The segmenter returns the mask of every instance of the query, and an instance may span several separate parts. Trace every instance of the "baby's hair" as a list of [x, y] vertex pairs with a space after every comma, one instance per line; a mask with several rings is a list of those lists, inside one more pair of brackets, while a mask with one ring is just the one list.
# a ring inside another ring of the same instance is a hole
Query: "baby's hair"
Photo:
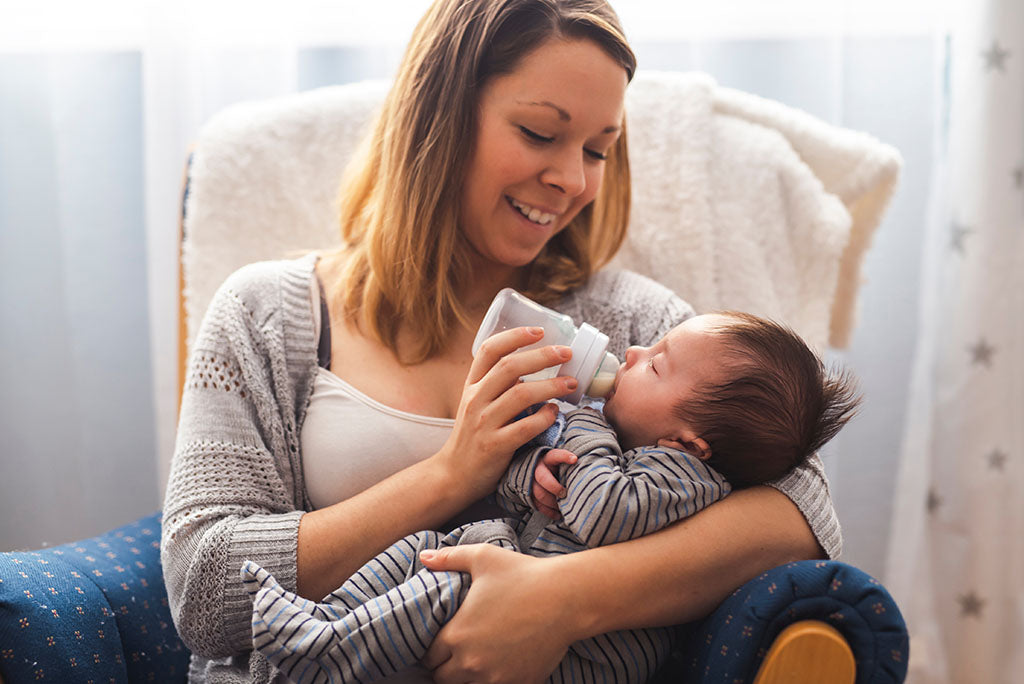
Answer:
[[707, 442], [712, 452], [708, 464], [717, 470], [736, 488], [760, 484], [780, 477], [803, 462], [835, 436], [855, 413], [860, 403], [855, 380], [848, 370], [830, 370], [796, 333], [784, 325], [746, 313], [727, 311], [718, 313], [722, 321], [710, 329], [725, 340], [726, 381], [697, 388], [693, 396], [675, 407], [675, 414]]

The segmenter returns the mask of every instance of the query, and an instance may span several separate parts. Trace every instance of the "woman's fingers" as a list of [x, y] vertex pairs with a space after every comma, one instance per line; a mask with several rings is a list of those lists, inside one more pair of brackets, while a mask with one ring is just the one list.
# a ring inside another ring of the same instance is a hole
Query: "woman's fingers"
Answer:
[[450, 648], [442, 642], [435, 640], [429, 648], [419, 664], [429, 670], [435, 671], [449, 660], [452, 654]]
[[[529, 407], [546, 402], [551, 399], [565, 395], [574, 390], [577, 383], [574, 378], [564, 376], [542, 380], [533, 380], [526, 382], [520, 382], [509, 388], [494, 400], [490, 409], [492, 419], [496, 425], [505, 425], [511, 423]], [[525, 431], [526, 436], [524, 441], [534, 437], [550, 425], [552, 421], [548, 421], [534, 432], [530, 433], [529, 428]]]
[[500, 332], [484, 340], [475, 355], [467, 377], [467, 384], [472, 384], [480, 381], [500, 359], [525, 346], [536, 343], [542, 339], [544, 334], [543, 329], [539, 327], [519, 327]]
[[[500, 442], [512, 445], [513, 450], [540, 434], [554, 423], [557, 417], [557, 407], [553, 404], [545, 404], [542, 408], [534, 413], [509, 423], [522, 410], [523, 406], [518, 413], [510, 413], [515, 409], [505, 409], [511, 414], [504, 420], [507, 424], [496, 432]], [[528, 402], [526, 406], [528, 406], [538, 402]]]
[[521, 349], [536, 343], [540, 337], [533, 332], [539, 328], [514, 328], [495, 335], [483, 342], [476, 355], [467, 378], [467, 384], [480, 386], [485, 396], [493, 398], [517, 382], [519, 378], [567, 362], [572, 356], [570, 348], [562, 345], [548, 345], [527, 349]]
[[488, 400], [493, 400], [512, 390], [517, 399], [527, 401], [520, 406], [520, 410], [526, 406], [558, 396], [566, 393], [566, 382], [573, 379], [563, 376], [559, 383], [549, 384], [544, 383], [558, 378], [520, 382], [520, 378], [551, 367], [556, 367], [571, 359], [571, 351], [566, 347], [557, 347], [548, 346], [512, 353], [500, 359], [493, 367], [476, 385], [479, 397]]
[[572, 639], [564, 629], [566, 620], [559, 609], [568, 603], [563, 597], [552, 594], [562, 584], [555, 566], [546, 565], [547, 561], [486, 544], [451, 547], [441, 550], [430, 560], [421, 555], [426, 566], [433, 571], [463, 571], [472, 574], [472, 583], [469, 592], [456, 613], [437, 635], [427, 653], [426, 662], [434, 666], [431, 674], [437, 684], [461, 684], [465, 682], [504, 682], [514, 684], [531, 684], [545, 681], [564, 656]]

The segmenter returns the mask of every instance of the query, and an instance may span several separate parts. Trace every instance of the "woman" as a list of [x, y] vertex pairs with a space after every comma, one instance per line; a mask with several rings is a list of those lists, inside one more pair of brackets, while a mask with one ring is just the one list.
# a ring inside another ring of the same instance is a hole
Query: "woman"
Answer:
[[[342, 191], [342, 251], [298, 260], [252, 265], [231, 276], [214, 298], [194, 346], [164, 513], [163, 563], [175, 624], [195, 655], [191, 674], [194, 681], [266, 681], [271, 675], [265, 661], [251, 654], [250, 603], [238, 575], [243, 560], [255, 560], [288, 588], [313, 600], [324, 596], [386, 545], [415, 530], [443, 527], [448, 519], [489, 516], [471, 506], [491, 491], [517, 446], [552, 423], [553, 411], [513, 420], [526, 406], [569, 392], [568, 378], [517, 384], [517, 377], [564, 360], [561, 348], [510, 353], [537, 340], [538, 332], [519, 328], [494, 337], [472, 358], [471, 339], [496, 291], [508, 285], [607, 332], [620, 356], [630, 344], [649, 344], [693, 311], [669, 291], [633, 274], [594, 273], [616, 253], [628, 219], [629, 181], [622, 101], [636, 62], [606, 2], [555, 0], [437, 0], [418, 25], [372, 137], [350, 169]], [[642, 539], [553, 559], [537, 559], [480, 545], [448, 550], [425, 560], [434, 569], [465, 570], [474, 577], [467, 601], [438, 637], [424, 662], [435, 682], [543, 680], [574, 640], [616, 629], [677, 623], [703, 616], [744, 580], [785, 561], [838, 553], [838, 531], [820, 468], [808, 468], [777, 485], [741, 491], [680, 524]]]

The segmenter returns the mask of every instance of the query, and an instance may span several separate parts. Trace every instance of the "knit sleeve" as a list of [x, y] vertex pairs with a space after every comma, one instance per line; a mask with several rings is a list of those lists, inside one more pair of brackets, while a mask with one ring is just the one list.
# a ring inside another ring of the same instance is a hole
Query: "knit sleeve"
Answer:
[[242, 269], [219, 289], [205, 316], [191, 354], [183, 397], [175, 451], [165, 500], [161, 554], [171, 612], [180, 636], [192, 651], [209, 659], [237, 655], [251, 650], [251, 603], [239, 578], [239, 569], [247, 558], [269, 571], [289, 590], [295, 589], [298, 524], [303, 512], [296, 509], [287, 455], [297, 445], [286, 406], [292, 405], [281, 348], [274, 322], [250, 305], [251, 301], [273, 302], [281, 297], [279, 283], [265, 271]]
[[536, 445], [529, 443], [518, 449], [497, 487], [495, 493], [498, 505], [509, 514], [517, 516], [526, 516], [533, 510], [532, 493], [534, 473], [539, 462], [551, 447], [546, 445]]
[[820, 457], [815, 454], [802, 465], [777, 480], [767, 483], [788, 497], [799, 509], [807, 521], [816, 539], [829, 559], [838, 559], [842, 550], [842, 538], [840, 525], [831, 498], [828, 484]]

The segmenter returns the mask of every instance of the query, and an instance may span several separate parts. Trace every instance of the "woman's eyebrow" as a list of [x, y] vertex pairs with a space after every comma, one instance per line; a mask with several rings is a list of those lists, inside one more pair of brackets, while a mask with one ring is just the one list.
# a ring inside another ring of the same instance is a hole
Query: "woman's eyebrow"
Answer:
[[[556, 111], [561, 121], [569, 122], [573, 119], [566, 110], [552, 102], [548, 101], [535, 101], [531, 102], [523, 101], [517, 101], [517, 104], [532, 106], [540, 106], [552, 108]], [[613, 133], [620, 131], [620, 126], [608, 126], [602, 130], [602, 134]]]

